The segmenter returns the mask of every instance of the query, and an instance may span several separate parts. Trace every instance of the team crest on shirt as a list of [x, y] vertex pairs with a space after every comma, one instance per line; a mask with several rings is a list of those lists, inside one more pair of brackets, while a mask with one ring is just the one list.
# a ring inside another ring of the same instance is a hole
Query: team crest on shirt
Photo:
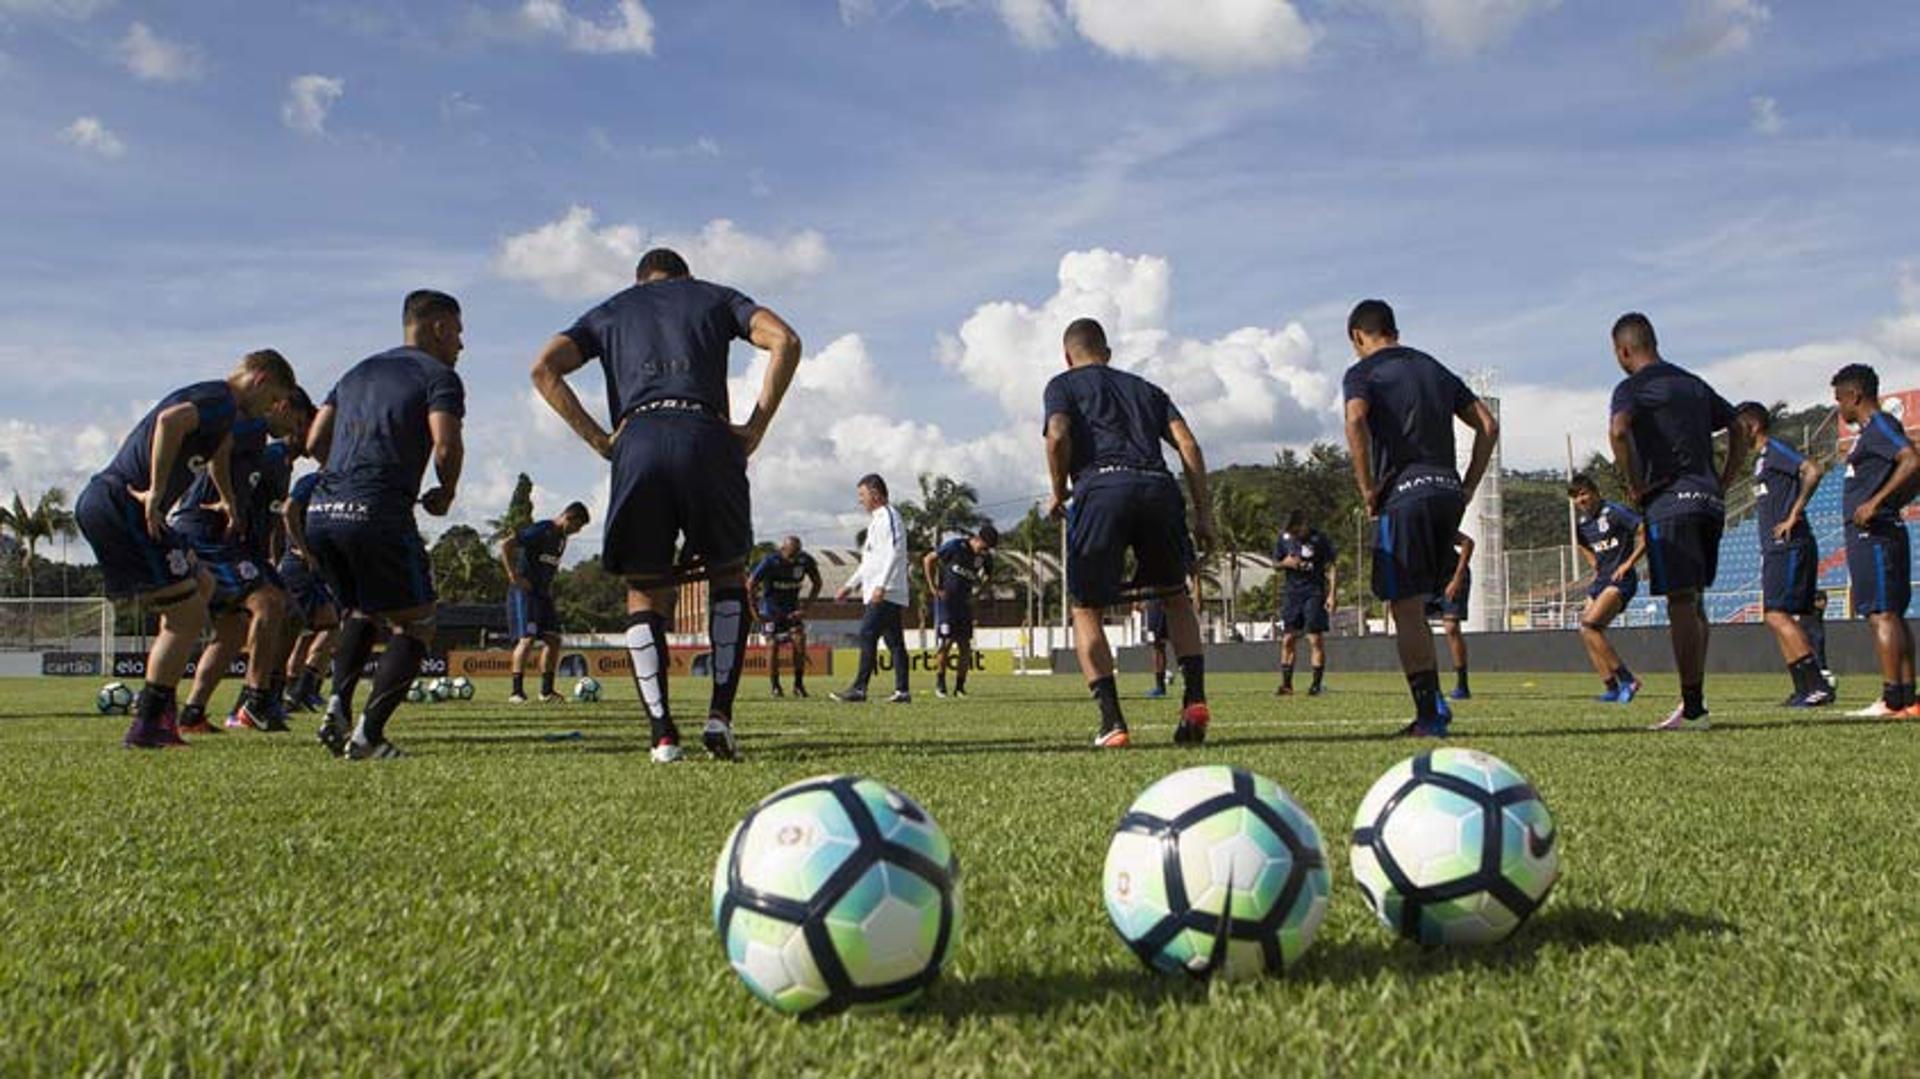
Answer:
[[256, 565], [251, 561], [241, 561], [237, 567], [237, 571], [242, 580], [251, 582], [259, 578], [259, 571]]
[[1310, 545], [1303, 545], [1300, 550], [1300, 557], [1304, 560], [1311, 560], [1315, 555], [1314, 548]]
[[189, 573], [191, 566], [187, 551], [175, 549], [168, 552], [167, 565], [170, 575], [177, 578], [184, 577]]
[[1611, 525], [1610, 521], [1606, 515], [1602, 514], [1596, 518], [1596, 527], [1597, 531], [1604, 534], [1611, 531]]

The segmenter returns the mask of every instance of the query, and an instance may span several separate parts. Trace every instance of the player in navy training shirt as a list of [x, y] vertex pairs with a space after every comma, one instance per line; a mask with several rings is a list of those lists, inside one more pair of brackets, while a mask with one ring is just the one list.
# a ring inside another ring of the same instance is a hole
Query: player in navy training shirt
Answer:
[[991, 556], [999, 541], [998, 530], [987, 522], [974, 535], [951, 538], [923, 558], [923, 570], [929, 594], [934, 597], [938, 644], [936, 664], [936, 696], [944, 699], [948, 694], [946, 674], [952, 649], [957, 643], [959, 650], [959, 665], [953, 692], [956, 697], [965, 697], [967, 678], [973, 663], [974, 614], [973, 592], [985, 584], [990, 574]]
[[1325, 636], [1329, 628], [1337, 575], [1337, 551], [1331, 538], [1313, 524], [1305, 510], [1293, 510], [1273, 550], [1276, 567], [1285, 574], [1280, 615], [1282, 680], [1275, 694], [1283, 696], [1292, 694], [1298, 639], [1304, 632], [1309, 643], [1312, 680], [1307, 694], [1317, 696], [1324, 692]]
[[[603, 564], [627, 581], [629, 621], [625, 636], [639, 697], [649, 717], [655, 763], [681, 760], [680, 734], [671, 717], [667, 678], [667, 620], [679, 583], [696, 576], [709, 580], [709, 635], [713, 648], [713, 687], [702, 741], [721, 760], [738, 756], [731, 719], [750, 626], [744, 565], [753, 545], [747, 460], [765, 436], [801, 358], [801, 341], [779, 316], [730, 288], [696, 279], [682, 256], [658, 248], [644, 255], [635, 269], [636, 284], [594, 308], [549, 342], [533, 368], [532, 380], [544, 399], [595, 452], [612, 463], [612, 501], [605, 525]], [[757, 401], [746, 422], [735, 424], [726, 385], [730, 347], [738, 339], [772, 354]], [[567, 376], [596, 359], [604, 366], [611, 433], [590, 415], [567, 382]]]
[[[796, 697], [807, 698], [805, 678], [807, 638], [802, 604], [818, 599], [823, 583], [816, 560], [804, 550], [799, 536], [789, 535], [783, 539], [778, 548], [755, 565], [748, 577], [748, 587], [768, 641], [770, 689], [774, 698], [785, 696], [780, 679], [779, 652], [782, 644], [788, 645], [792, 653], [794, 669], [794, 690]], [[801, 595], [802, 585], [811, 585], [804, 602]]]
[[1853, 614], [1866, 617], [1872, 629], [1883, 680], [1882, 697], [1855, 716], [1920, 718], [1920, 703], [1915, 700], [1915, 645], [1906, 617], [1911, 598], [1909, 533], [1901, 512], [1914, 496], [1916, 476], [1920, 476], [1920, 457], [1899, 422], [1880, 408], [1878, 375], [1871, 366], [1856, 364], [1842, 368], [1831, 381], [1841, 421], [1858, 428], [1857, 439], [1847, 459], [1843, 496]]
[[278, 571], [288, 591], [293, 611], [302, 626], [289, 651], [285, 676], [293, 683], [286, 696], [290, 710], [325, 714], [327, 701], [319, 692], [325, 670], [330, 661], [339, 624], [338, 605], [307, 548], [305, 533], [306, 513], [319, 479], [319, 472], [309, 473], [293, 483], [282, 508], [281, 523], [284, 540]]
[[500, 557], [510, 580], [507, 601], [511, 636], [517, 641], [511, 661], [512, 683], [508, 702], [525, 704], [524, 675], [534, 644], [542, 648], [540, 701], [551, 704], [565, 701], [554, 686], [563, 634], [552, 589], [570, 536], [576, 534], [590, 522], [590, 511], [576, 500], [553, 519], [535, 522], [504, 539]]
[[1447, 641], [1457, 683], [1449, 696], [1453, 700], [1469, 700], [1471, 695], [1468, 667], [1468, 649], [1461, 625], [1469, 616], [1472, 584], [1471, 561], [1476, 541], [1464, 533], [1457, 533], [1453, 544], [1454, 562], [1443, 589], [1429, 599], [1426, 611], [1427, 618], [1438, 618], [1442, 623], [1442, 631]]
[[[1427, 354], [1401, 345], [1394, 312], [1383, 300], [1365, 300], [1355, 307], [1348, 321], [1349, 340], [1359, 360], [1344, 374], [1345, 429], [1360, 495], [1369, 515], [1377, 519], [1374, 541], [1372, 585], [1375, 596], [1387, 602], [1393, 616], [1402, 664], [1415, 705], [1415, 719], [1400, 732], [1412, 736], [1445, 736], [1452, 715], [1440, 692], [1435, 649], [1425, 618], [1428, 599], [1448, 586], [1456, 569], [1456, 540], [1465, 509], [1486, 471], [1500, 429], [1494, 415], [1453, 372]], [[1454, 422], [1458, 421], [1475, 432], [1471, 458], [1465, 478], [1456, 471]]]
[[[404, 346], [364, 359], [343, 376], [319, 412], [309, 443], [324, 466], [305, 520], [306, 543], [345, 612], [334, 658], [332, 696], [318, 738], [333, 754], [354, 760], [387, 759], [401, 755], [385, 736], [385, 726], [420, 670], [436, 633], [436, 599], [430, 562], [413, 514], [416, 503], [433, 516], [446, 516], [455, 498], [463, 464], [464, 385], [454, 369], [464, 345], [459, 302], [445, 293], [419, 289], [403, 302]], [[391, 629], [366, 706], [350, 730], [355, 690], [375, 645], [376, 620]], [[438, 483], [423, 495], [419, 490], [430, 460]]]
[[1734, 408], [1702, 379], [1662, 359], [1653, 325], [1645, 315], [1629, 312], [1614, 323], [1612, 341], [1616, 362], [1627, 375], [1612, 394], [1609, 438], [1617, 470], [1627, 481], [1631, 499], [1641, 507], [1647, 531], [1652, 594], [1667, 596], [1670, 638], [1681, 685], [1681, 704], [1654, 731], [1697, 731], [1711, 726], [1703, 696], [1710, 627], [1701, 594], [1714, 583], [1725, 512], [1723, 493], [1744, 465], [1747, 440], [1730, 436], [1725, 465], [1715, 471], [1714, 434], [1732, 427]]
[[[1183, 710], [1174, 735], [1177, 745], [1203, 743], [1211, 716], [1206, 702], [1204, 653], [1188, 580], [1195, 559], [1192, 539], [1210, 544], [1214, 526], [1204, 457], [1184, 418], [1162, 389], [1137, 376], [1112, 368], [1105, 331], [1096, 320], [1082, 318], [1067, 326], [1062, 343], [1068, 370], [1052, 378], [1044, 391], [1046, 455], [1053, 487], [1047, 514], [1067, 521], [1066, 587], [1072, 601], [1078, 659], [1102, 716], [1095, 746], [1118, 749], [1131, 741], [1118, 701], [1113, 656], [1105, 635], [1102, 609], [1137, 598], [1160, 599], [1183, 678]], [[1162, 457], [1162, 442], [1175, 446], [1195, 505], [1191, 539], [1182, 495]], [[1135, 555], [1133, 579], [1123, 580], [1128, 551]]]
[[108, 597], [134, 600], [160, 615], [161, 623], [146, 660], [144, 687], [135, 703], [133, 720], [123, 742], [130, 748], [160, 748], [182, 744], [175, 719], [176, 686], [207, 621], [212, 582], [167, 524], [167, 515], [198, 471], [208, 473], [224, 507], [237, 501], [230, 469], [232, 431], [237, 421], [263, 419], [284, 410], [297, 382], [291, 367], [279, 353], [268, 350], [248, 354], [225, 380], [197, 383], [168, 394], [137, 424], [107, 467], [92, 478], [75, 503], [75, 521], [96, 555]]
[[1819, 553], [1814, 535], [1803, 514], [1824, 473], [1820, 465], [1771, 434], [1771, 414], [1764, 405], [1749, 400], [1736, 408], [1736, 436], [1746, 439], [1755, 457], [1754, 471], [1758, 537], [1762, 556], [1762, 609], [1788, 669], [1793, 689], [1783, 705], [1798, 708], [1826, 706], [1835, 699], [1809, 642], [1797, 619], [1811, 610], [1817, 584]]
[[1576, 534], [1580, 551], [1594, 571], [1580, 619], [1580, 636], [1591, 663], [1606, 687], [1598, 699], [1606, 703], [1631, 703], [1642, 687], [1605, 635], [1608, 628], [1634, 598], [1639, 584], [1637, 565], [1646, 554], [1646, 535], [1639, 515], [1621, 504], [1604, 500], [1595, 480], [1584, 472], [1573, 477], [1567, 491], [1577, 513]]

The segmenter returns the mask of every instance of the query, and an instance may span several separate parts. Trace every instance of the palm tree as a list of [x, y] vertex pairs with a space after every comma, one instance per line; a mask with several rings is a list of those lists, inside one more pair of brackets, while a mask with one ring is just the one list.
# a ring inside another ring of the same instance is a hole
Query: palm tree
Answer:
[[977, 509], [979, 494], [974, 486], [947, 476], [924, 473], [918, 477], [921, 499], [919, 503], [906, 502], [899, 507], [908, 527], [911, 539], [919, 549], [935, 549], [949, 531], [971, 530], [987, 522]]
[[38, 543], [58, 537], [70, 538], [78, 533], [74, 516], [67, 506], [67, 495], [63, 489], [55, 487], [45, 491], [30, 510], [16, 489], [11, 507], [0, 506], [0, 526], [13, 534], [19, 545], [29, 607], [27, 618], [29, 648], [33, 643], [35, 619], [31, 602], [35, 597], [35, 561]]

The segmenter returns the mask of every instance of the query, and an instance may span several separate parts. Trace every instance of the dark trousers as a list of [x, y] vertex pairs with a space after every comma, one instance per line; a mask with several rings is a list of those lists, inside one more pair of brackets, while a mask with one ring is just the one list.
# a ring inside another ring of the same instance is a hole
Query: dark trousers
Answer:
[[886, 601], [866, 606], [859, 631], [860, 649], [859, 669], [851, 688], [864, 693], [877, 665], [878, 644], [884, 638], [893, 662], [896, 692], [907, 692], [909, 687], [909, 658], [905, 644], [902, 620], [903, 607]]

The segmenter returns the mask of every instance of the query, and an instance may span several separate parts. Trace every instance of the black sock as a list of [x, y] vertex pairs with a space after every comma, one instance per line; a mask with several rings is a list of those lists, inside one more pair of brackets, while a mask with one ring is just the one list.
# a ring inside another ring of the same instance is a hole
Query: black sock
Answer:
[[1103, 733], [1116, 729], [1124, 729], [1126, 725], [1121, 711], [1115, 678], [1109, 675], [1090, 684], [1090, 688], [1101, 713], [1101, 729]]
[[1205, 665], [1204, 654], [1179, 657], [1178, 661], [1183, 683], [1183, 707], [1206, 701], [1205, 681]]
[[270, 702], [284, 699], [287, 683], [287, 679], [284, 672], [278, 672], [271, 676], [267, 690]]
[[1469, 676], [1468, 669], [1465, 665], [1455, 668], [1456, 680], [1456, 684], [1459, 689], [1464, 691], [1469, 690]]
[[1813, 658], [1809, 655], [1788, 664], [1788, 671], [1792, 680], [1795, 695], [1803, 695], [1815, 688], [1815, 683], [1819, 676]]
[[1156, 690], [1164, 692], [1167, 684], [1167, 672], [1164, 670], [1155, 671], [1154, 680]]
[[543, 672], [541, 675], [541, 691], [543, 696], [550, 696], [554, 695], [554, 684], [555, 676], [553, 672]]
[[1610, 676], [1605, 681], [1605, 687], [1608, 693], [1616, 693], [1620, 687], [1620, 683], [1617, 676]]
[[384, 740], [384, 728], [389, 718], [404, 699], [408, 689], [420, 673], [427, 650], [425, 642], [406, 634], [394, 633], [389, 640], [376, 669], [370, 695], [355, 732], [355, 740], [370, 744], [378, 744]]
[[320, 687], [322, 675], [315, 667], [303, 667], [298, 675], [296, 689], [296, 696], [300, 699], [304, 700], [316, 694]]
[[136, 718], [143, 724], [151, 724], [158, 723], [165, 712], [176, 703], [176, 688], [171, 686], [159, 686], [147, 683], [137, 697], [134, 709]]
[[709, 609], [709, 634], [713, 647], [713, 685], [710, 703], [710, 714], [730, 719], [743, 667], [749, 626], [747, 616], [747, 592], [743, 586], [731, 585], [714, 589], [710, 596]]
[[1312, 680], [1311, 684], [1313, 688], [1318, 688], [1322, 686], [1325, 670], [1325, 666], [1315, 666], [1311, 668], [1312, 672]]
[[1619, 686], [1631, 686], [1635, 680], [1630, 670], [1624, 664], [1614, 670], [1613, 675]]
[[936, 670], [936, 689], [943, 694], [947, 689], [947, 680], [945, 668], [941, 668]]
[[524, 696], [524, 672], [516, 672], [512, 674], [512, 694], [518, 696]]
[[1285, 688], [1291, 688], [1293, 683], [1294, 669], [1294, 664], [1283, 664], [1281, 669], [1282, 677], [1282, 686]]
[[1706, 714], [1707, 710], [1704, 704], [1704, 685], [1700, 684], [1682, 685], [1683, 717], [1688, 718], [1696, 718]]
[[1440, 685], [1437, 668], [1424, 671], [1409, 673], [1406, 677], [1416, 710], [1416, 721], [1426, 724], [1440, 723], [1439, 703]]
[[204, 720], [206, 709], [202, 706], [190, 702], [181, 707], [178, 719], [184, 725], [191, 725]]
[[269, 690], [259, 688], [247, 687], [242, 690], [241, 700], [250, 713], [259, 717], [269, 710], [273, 698]]
[[656, 744], [673, 732], [669, 708], [666, 620], [660, 613], [648, 611], [629, 615], [625, 638], [637, 692], [650, 721], [652, 739]]
[[795, 661], [792, 678], [794, 687], [798, 689], [804, 689], [804, 668], [802, 664], [802, 653], [800, 649], [796, 648], [794, 653]]
[[362, 616], [343, 620], [333, 661], [333, 697], [340, 702], [340, 714], [352, 719], [355, 693], [364, 667], [372, 653], [377, 633], [372, 621]]
[[1903, 709], [1912, 707], [1915, 703], [1915, 685], [1911, 683], [1901, 683], [1896, 687], [1899, 693], [1899, 703], [1897, 707]]
[[1896, 683], [1883, 683], [1882, 701], [1889, 709], [1898, 710], [1904, 706], [1899, 702], [1900, 688]]

